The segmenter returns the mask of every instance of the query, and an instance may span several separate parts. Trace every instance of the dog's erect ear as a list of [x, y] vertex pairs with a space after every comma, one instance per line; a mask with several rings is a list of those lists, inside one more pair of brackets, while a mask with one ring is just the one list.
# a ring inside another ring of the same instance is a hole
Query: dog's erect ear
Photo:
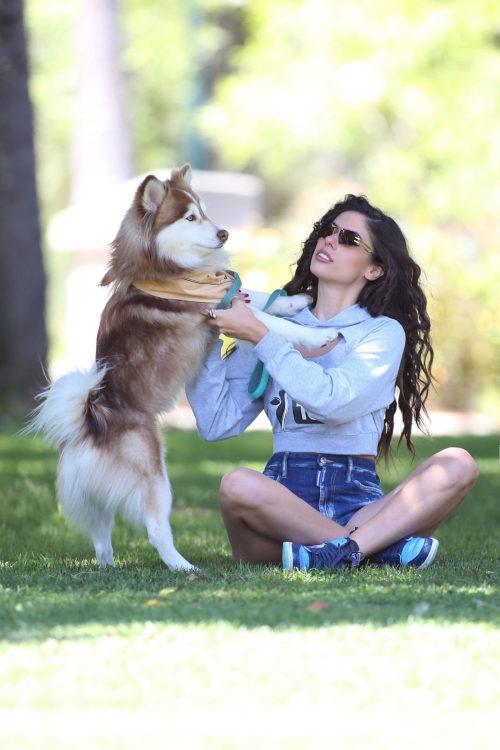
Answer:
[[174, 181], [178, 180], [182, 180], [189, 184], [191, 183], [192, 177], [192, 172], [189, 162], [182, 167], [178, 170], [172, 170], [171, 180]]
[[142, 206], [147, 213], [155, 213], [167, 195], [168, 193], [169, 187], [164, 185], [165, 184], [153, 175], [149, 175], [142, 183]]

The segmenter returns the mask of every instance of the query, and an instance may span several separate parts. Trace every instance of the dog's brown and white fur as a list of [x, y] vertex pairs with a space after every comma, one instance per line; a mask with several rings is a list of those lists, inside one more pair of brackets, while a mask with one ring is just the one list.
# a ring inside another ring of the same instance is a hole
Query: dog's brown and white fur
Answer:
[[[206, 323], [206, 302], [171, 300], [152, 296], [130, 285], [135, 281], [161, 281], [190, 272], [228, 268], [229, 256], [223, 248], [229, 234], [206, 216], [204, 204], [190, 186], [191, 170], [187, 164], [163, 183], [151, 174], [142, 182], [114, 240], [109, 268], [100, 284], [114, 288], [100, 320], [94, 366], [88, 371], [74, 371], [53, 382], [38, 398], [42, 400], [27, 431], [42, 431], [60, 450], [57, 478], [57, 495], [64, 514], [92, 536], [99, 566], [114, 565], [111, 532], [116, 512], [139, 526], [146, 526], [150, 542], [156, 547], [163, 561], [172, 569], [188, 569], [193, 567], [175, 548], [169, 521], [172, 497], [156, 415], [172, 408], [182, 386], [197, 373], [218, 331]], [[261, 312], [269, 295], [252, 292], [250, 308], [259, 319], [290, 341], [313, 349], [337, 338], [335, 329], [309, 329]], [[275, 314], [292, 315], [310, 302], [308, 295], [278, 298], [270, 309]]]

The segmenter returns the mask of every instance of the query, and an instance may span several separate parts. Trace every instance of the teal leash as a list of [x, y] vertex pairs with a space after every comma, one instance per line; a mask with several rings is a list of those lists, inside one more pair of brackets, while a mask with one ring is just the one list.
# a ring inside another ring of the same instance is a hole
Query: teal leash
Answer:
[[241, 286], [241, 280], [237, 272], [228, 269], [224, 269], [230, 274], [235, 277], [235, 280], [218, 305], [216, 309], [227, 309], [229, 306], [232, 300], [239, 290]]
[[[248, 386], [247, 391], [250, 396], [255, 399], [260, 397], [264, 391], [269, 379], [269, 373], [262, 362], [259, 359], [251, 375]], [[241, 280], [237, 272], [226, 269], [229, 273], [235, 277], [235, 280], [218, 305], [216, 309], [227, 309], [235, 295], [236, 295], [241, 286]], [[279, 296], [287, 296], [287, 292], [282, 289], [277, 289], [272, 293], [262, 311], [267, 310]], [[275, 317], [284, 317], [282, 314]]]
[[[267, 385], [269, 378], [269, 374], [264, 364], [259, 359], [251, 375], [248, 386], [247, 391], [250, 396], [255, 399], [260, 397], [263, 393]], [[276, 289], [270, 296], [263, 310], [265, 312], [279, 296], [287, 296], [287, 292], [282, 289]], [[276, 317], [285, 317], [282, 315], [277, 315]]]

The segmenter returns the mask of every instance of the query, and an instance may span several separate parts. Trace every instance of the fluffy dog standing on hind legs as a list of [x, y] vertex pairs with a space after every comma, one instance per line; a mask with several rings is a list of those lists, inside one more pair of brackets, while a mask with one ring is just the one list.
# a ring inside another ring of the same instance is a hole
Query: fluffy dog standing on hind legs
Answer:
[[[113, 287], [101, 317], [97, 338], [95, 362], [89, 371], [74, 371], [58, 379], [37, 397], [41, 401], [24, 433], [41, 432], [59, 448], [56, 493], [64, 514], [92, 537], [99, 566], [114, 565], [111, 531], [117, 512], [138, 526], [146, 526], [148, 537], [170, 569], [190, 569], [194, 567], [175, 549], [169, 519], [173, 499], [156, 415], [171, 409], [180, 390], [190, 378], [196, 375], [218, 331], [206, 324], [206, 307], [216, 305], [235, 280], [227, 268], [229, 256], [223, 248], [229, 233], [206, 216], [204, 204], [190, 186], [191, 170], [189, 165], [173, 171], [169, 180], [161, 181], [151, 174], [143, 180], [113, 242], [110, 263], [100, 285]], [[277, 298], [267, 312], [261, 312], [270, 295], [252, 292], [250, 308], [260, 320], [290, 341], [313, 349], [337, 338], [336, 329], [310, 329], [276, 318], [272, 314], [292, 315], [312, 301], [305, 294]]]

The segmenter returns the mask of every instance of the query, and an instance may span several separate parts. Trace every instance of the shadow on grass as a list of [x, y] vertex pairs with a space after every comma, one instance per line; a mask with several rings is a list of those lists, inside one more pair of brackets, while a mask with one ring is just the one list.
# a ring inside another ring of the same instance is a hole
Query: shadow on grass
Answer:
[[[160, 564], [140, 565], [130, 562], [122, 568], [100, 571], [90, 561], [61, 563], [28, 563], [3, 570], [3, 588], [0, 595], [0, 638], [14, 642], [43, 640], [49, 636], [64, 638], [86, 638], [89, 626], [95, 638], [96, 627], [124, 628], [149, 622], [209, 626], [223, 622], [236, 627], [255, 628], [266, 626], [279, 629], [315, 628], [319, 626], [355, 624], [373, 627], [387, 627], [415, 620], [442, 626], [452, 623], [481, 623], [500, 627], [500, 601], [498, 595], [498, 566], [494, 560], [443, 561], [424, 571], [374, 568], [306, 573], [285, 573], [277, 566], [250, 567], [233, 564], [219, 554], [220, 561], [208, 563], [197, 559], [203, 570], [194, 574], [170, 572]], [[326, 606], [313, 612], [307, 608], [319, 601]]]

